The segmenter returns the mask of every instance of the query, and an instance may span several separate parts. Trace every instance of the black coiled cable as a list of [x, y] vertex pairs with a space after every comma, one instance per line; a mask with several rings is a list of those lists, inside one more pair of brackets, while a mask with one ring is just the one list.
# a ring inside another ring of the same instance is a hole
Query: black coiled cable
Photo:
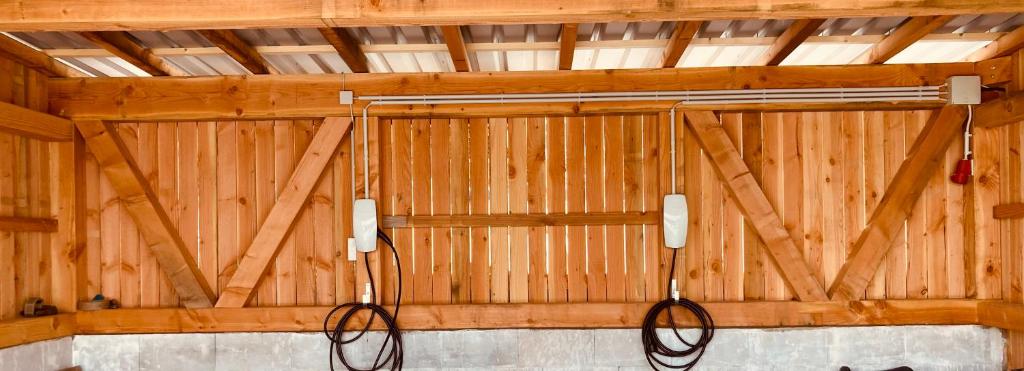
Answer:
[[[401, 370], [403, 362], [403, 350], [401, 333], [396, 321], [398, 316], [402, 292], [401, 266], [396, 249], [391, 239], [383, 231], [377, 230], [378, 237], [388, 245], [394, 255], [397, 269], [398, 285], [393, 314], [389, 314], [386, 309], [376, 303], [375, 282], [370, 270], [369, 259], [364, 258], [370, 285], [370, 303], [353, 302], [340, 305], [330, 311], [324, 321], [324, 333], [330, 341], [333, 352], [348, 371], [371, 371], [387, 369], [394, 370]], [[357, 368], [350, 364], [343, 352], [343, 346], [355, 342], [368, 333], [376, 318], [379, 317], [386, 327], [387, 333], [372, 365], [367, 368]], [[356, 314], [365, 309], [370, 310], [370, 316], [363, 328], [358, 331], [355, 336], [345, 339], [344, 334], [348, 323]], [[338, 312], [347, 308], [333, 329], [329, 328], [330, 319]], [[333, 355], [329, 355], [330, 370], [335, 370]]]
[[[714, 323], [710, 315], [703, 307], [692, 301], [682, 298], [677, 301], [672, 298], [672, 287], [668, 284], [668, 299], [656, 303], [646, 315], [642, 324], [642, 341], [647, 361], [653, 369], [658, 370], [660, 366], [668, 369], [681, 370], [690, 370], [697, 364], [714, 335]], [[672, 306], [679, 306], [687, 309], [695, 316], [700, 324], [700, 337], [692, 343], [684, 339], [672, 315]], [[669, 328], [671, 328], [675, 337], [685, 345], [682, 349], [674, 349], [665, 344], [657, 335], [657, 320], [664, 311], [667, 315]], [[670, 283], [674, 274], [678, 249], [673, 249], [672, 265], [668, 279]], [[685, 363], [674, 365], [670, 363], [673, 359], [688, 358]]]

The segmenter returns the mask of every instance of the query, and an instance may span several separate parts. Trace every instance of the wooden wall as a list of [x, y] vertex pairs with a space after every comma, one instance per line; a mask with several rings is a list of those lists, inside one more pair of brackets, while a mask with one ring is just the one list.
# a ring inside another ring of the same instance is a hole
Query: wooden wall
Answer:
[[[985, 181], [980, 180], [978, 197], [979, 203], [985, 207], [989, 205], [1024, 201], [1024, 184], [1021, 177], [1024, 164], [1021, 157], [1021, 151], [1024, 146], [1024, 122], [1009, 125], [979, 132], [978, 148], [985, 152], [979, 153], [986, 161], [978, 164], [985, 170]], [[986, 213], [978, 222], [978, 238], [979, 246], [985, 245], [1000, 248], [992, 250], [992, 261], [990, 265], [995, 272], [994, 276], [1001, 279], [1002, 297], [1005, 301], [1016, 304], [1024, 304], [1024, 225], [1024, 219], [1011, 219], [993, 220], [990, 213]], [[1008, 369], [1024, 368], [1024, 331], [1007, 331], [1007, 351]]]
[[[382, 173], [370, 181], [385, 215], [420, 215], [656, 211], [670, 187], [667, 113], [603, 116], [447, 119], [382, 118], [371, 122], [372, 167]], [[404, 303], [589, 302], [655, 301], [663, 297], [670, 250], [662, 249], [657, 225], [553, 227], [397, 228], [389, 231], [398, 245], [403, 265]], [[725, 126], [823, 284], [830, 285], [856, 237], [931, 111], [724, 114]], [[313, 134], [319, 122], [281, 121], [122, 123], [118, 127], [213, 287], [223, 288]], [[1010, 242], [1000, 238], [974, 244], [965, 239], [965, 207], [972, 207], [965, 188], [946, 181], [961, 148], [959, 139], [949, 149], [944, 167], [932, 180], [879, 273], [864, 295], [868, 298], [1000, 298], [1007, 294], [1002, 269], [989, 269]], [[690, 134], [677, 123], [677, 191], [688, 195], [691, 219], [690, 241], [680, 258], [677, 276], [687, 297], [703, 301], [784, 300], [792, 297]], [[250, 306], [328, 305], [357, 299], [365, 279], [361, 266], [347, 260], [342, 237], [347, 237], [352, 194], [351, 143], [346, 139], [262, 282]], [[84, 258], [88, 292], [119, 298], [126, 307], [177, 306], [176, 296], [90, 155], [86, 165], [89, 238]], [[395, 271], [386, 255], [382, 285], [386, 301], [395, 294]], [[356, 161], [357, 193], [363, 197], [362, 162]]]
[[[0, 132], [0, 216], [41, 217], [56, 217], [59, 177], [57, 162], [59, 158], [57, 154], [59, 145]], [[51, 303], [56, 299], [68, 300], [74, 296], [72, 287], [55, 283], [52, 251], [58, 242], [52, 233], [34, 232], [13, 232], [0, 230], [0, 320], [14, 318], [21, 309], [23, 301], [29, 297], [40, 297]], [[17, 63], [0, 58], [0, 101], [46, 112], [47, 107], [46, 77]], [[66, 305], [62, 304], [62, 309], [70, 309]]]

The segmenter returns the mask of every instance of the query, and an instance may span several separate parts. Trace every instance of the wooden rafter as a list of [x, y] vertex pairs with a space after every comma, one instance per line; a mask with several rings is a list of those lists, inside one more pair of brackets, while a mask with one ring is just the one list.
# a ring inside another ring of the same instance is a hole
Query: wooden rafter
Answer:
[[934, 113], [929, 121], [918, 136], [865, 227], [852, 247], [846, 262], [839, 271], [829, 291], [830, 297], [834, 300], [856, 300], [861, 297], [892, 244], [893, 240], [902, 229], [914, 205], [929, 181], [944, 160], [946, 151], [953, 139], [962, 132], [962, 127], [966, 114], [966, 107], [949, 105]]
[[709, 111], [686, 111], [685, 116], [687, 125], [708, 157], [712, 166], [744, 215], [757, 232], [764, 244], [766, 251], [783, 278], [799, 299], [803, 301], [821, 301], [827, 299], [822, 283], [818, 281], [778, 215], [767, 198], [714, 113]]
[[1018, 26], [1016, 29], [1004, 35], [968, 56], [967, 61], [975, 62], [989, 59], [1009, 56], [1024, 47], [1024, 27]]
[[777, 66], [808, 38], [815, 35], [818, 29], [827, 19], [800, 19], [794, 21], [773, 43], [761, 58], [757, 65], [773, 66]]
[[470, 72], [470, 64], [466, 46], [460, 26], [440, 26], [441, 29], [456, 72]]
[[188, 74], [155, 55], [150, 49], [141, 45], [126, 32], [117, 31], [99, 32], [90, 31], [78, 33], [85, 38], [151, 75], [156, 76], [188, 76]]
[[[980, 73], [974, 63], [951, 64], [690, 68], [646, 70], [425, 73], [372, 75], [317, 75], [235, 76], [171, 79], [121, 78], [58, 79], [49, 80], [50, 110], [75, 119], [132, 120], [224, 119], [287, 117], [347, 116], [350, 108], [338, 104], [338, 90], [352, 90], [357, 95], [376, 95], [508, 93], [643, 91], [788, 88], [835, 86], [856, 87], [942, 85], [950, 75], [982, 75], [983, 83], [990, 84], [1008, 80], [1007, 68], [994, 68], [995, 74]], [[403, 107], [374, 107], [369, 114], [405, 112]], [[471, 109], [494, 112], [495, 107], [472, 107]], [[572, 108], [584, 109], [593, 105], [583, 104]], [[641, 102], [658, 109], [668, 108]], [[891, 104], [890, 109], [907, 107]], [[991, 62], [1002, 63], [1005, 57]], [[790, 105], [790, 109], [807, 107]], [[834, 106], [819, 108], [838, 109]]]
[[76, 125], [101, 168], [121, 200], [124, 208], [132, 218], [141, 234], [184, 305], [189, 308], [211, 307], [216, 298], [214, 294], [174, 225], [122, 140], [112, 124], [96, 121], [77, 121]]
[[199, 33], [212, 43], [218, 47], [253, 74], [277, 74], [280, 72], [267, 62], [265, 58], [254, 48], [236, 35], [232, 30], [217, 30], [198, 30]]
[[571, 70], [572, 67], [577, 38], [578, 24], [574, 23], [566, 23], [561, 25], [561, 29], [559, 43], [559, 70]]
[[981, 128], [991, 128], [1024, 121], [1024, 93], [1013, 93], [1007, 96], [981, 104], [975, 108], [973, 121], [975, 126]]
[[0, 131], [26, 136], [47, 141], [71, 141], [73, 132], [72, 122], [64, 118], [33, 110], [4, 102], [0, 102]]
[[216, 304], [217, 307], [242, 307], [248, 301], [270, 263], [277, 254], [282, 240], [284, 239], [341, 141], [351, 127], [351, 121], [346, 118], [327, 118], [315, 135], [305, 153], [296, 166], [293, 173], [285, 185], [281, 194], [260, 228], [244, 255], [238, 263], [238, 268], [222, 292]]
[[37, 71], [49, 77], [86, 77], [86, 75], [74, 69], [67, 66], [41, 51], [36, 50], [17, 41], [3, 34], [0, 34], [0, 57], [7, 58], [27, 67]]
[[1024, 11], [1024, 4], [1018, 1], [941, 0], [859, 0], [760, 0], [754, 5], [749, 1], [693, 0], [598, 0], [583, 2], [568, 0], [485, 1], [475, 0], [457, 0], [430, 2], [382, 2], [378, 0], [271, 0], [251, 2], [190, 1], [168, 6], [161, 0], [110, 0], [86, 3], [70, 0], [24, 2], [8, 1], [4, 12], [0, 14], [0, 29], [15, 31], [150, 30], [186, 29], [240, 28], [317, 28], [325, 25], [355, 27], [390, 25], [411, 26], [465, 24], [544, 24], [561, 23], [702, 20], [830, 18], [903, 16], [991, 13], [1016, 13]]
[[928, 16], [912, 17], [899, 26], [882, 40], [853, 61], [852, 64], [880, 64], [886, 62], [897, 54], [933, 31], [943, 26], [956, 16], [953, 15], [943, 15], [939, 16]]
[[349, 31], [343, 28], [318, 28], [321, 34], [336, 51], [352, 72], [357, 73], [368, 73], [369, 69], [367, 59], [358, 40], [349, 33]]
[[699, 21], [681, 21], [676, 23], [675, 27], [669, 39], [663, 55], [662, 68], [671, 68], [675, 67], [688, 46], [703, 24]]

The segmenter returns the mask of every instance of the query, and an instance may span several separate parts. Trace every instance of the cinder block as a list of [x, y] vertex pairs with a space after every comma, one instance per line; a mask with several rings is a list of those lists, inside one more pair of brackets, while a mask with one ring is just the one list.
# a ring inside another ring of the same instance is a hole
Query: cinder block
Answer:
[[523, 367], [583, 367], [588, 366], [593, 357], [594, 343], [593, 332], [589, 330], [521, 330], [518, 337], [518, 347], [519, 359], [516, 366]]
[[215, 347], [215, 334], [150, 334], [139, 336], [140, 356], [140, 371], [161, 370], [177, 370], [212, 371], [216, 370]]
[[592, 365], [596, 366], [639, 367], [649, 366], [644, 355], [641, 333], [640, 329], [610, 329], [608, 330], [593, 330], [594, 342], [594, 348]]
[[73, 366], [72, 353], [72, 337], [65, 337], [63, 338], [47, 341], [41, 343], [43, 349], [42, 353], [43, 357], [43, 363], [42, 365], [44, 370], [57, 370], [67, 368]]
[[106, 370], [135, 371], [139, 369], [140, 359], [139, 335], [87, 335], [85, 336], [75, 336], [73, 342], [73, 356], [74, 364], [80, 366], [85, 370]]
[[464, 331], [447, 331], [441, 332], [442, 353], [442, 364], [445, 368], [502, 367], [515, 367], [518, 357], [518, 332], [514, 330], [466, 330]]

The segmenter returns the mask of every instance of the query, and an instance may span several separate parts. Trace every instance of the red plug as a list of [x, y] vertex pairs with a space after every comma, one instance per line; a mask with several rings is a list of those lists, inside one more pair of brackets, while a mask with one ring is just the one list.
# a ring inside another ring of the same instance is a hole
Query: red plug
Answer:
[[952, 182], [963, 185], [966, 185], [969, 181], [972, 174], [972, 167], [973, 156], [969, 155], [967, 158], [959, 160], [957, 164], [953, 173], [950, 178]]

